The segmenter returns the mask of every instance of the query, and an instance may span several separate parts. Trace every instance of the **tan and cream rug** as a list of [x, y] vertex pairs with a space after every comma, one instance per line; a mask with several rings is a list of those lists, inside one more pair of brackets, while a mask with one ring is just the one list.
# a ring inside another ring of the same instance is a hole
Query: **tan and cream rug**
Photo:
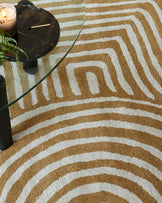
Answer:
[[46, 203], [66, 203], [70, 202], [77, 203], [118, 203], [122, 202], [139, 203], [149, 203], [162, 202], [162, 119], [162, 0], [86, 0], [86, 21], [80, 36], [75, 45], [67, 57], [51, 75], [34, 90], [10, 108], [14, 143], [8, 150], [0, 152], [0, 203]]

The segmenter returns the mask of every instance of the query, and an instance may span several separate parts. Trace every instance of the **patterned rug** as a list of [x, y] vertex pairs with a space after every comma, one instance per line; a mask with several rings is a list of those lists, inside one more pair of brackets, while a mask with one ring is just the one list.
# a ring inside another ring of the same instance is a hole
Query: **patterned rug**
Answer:
[[[66, 58], [52, 74], [35, 89], [10, 108], [14, 143], [9, 149], [0, 152], [0, 203], [35, 203], [56, 203], [65, 203], [69, 202], [78, 203], [116, 203], [125, 202], [138, 203], [142, 202], [147, 203], [162, 202], [162, 151], [162, 124], [162, 67], [162, 0], [86, 0], [86, 21], [78, 41]], [[62, 4], [68, 1], [64, 0]]]

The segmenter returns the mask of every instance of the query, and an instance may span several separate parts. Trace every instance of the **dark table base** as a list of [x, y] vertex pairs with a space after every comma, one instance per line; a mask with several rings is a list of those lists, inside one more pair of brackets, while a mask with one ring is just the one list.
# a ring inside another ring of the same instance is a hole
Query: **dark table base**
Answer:
[[[0, 112], [0, 150], [4, 150], [11, 146], [13, 144], [11, 128], [9, 112], [9, 110], [8, 108]], [[4, 77], [0, 75], [0, 95], [3, 95], [3, 99], [1, 96], [0, 101], [0, 107], [8, 104], [7, 98], [7, 94], [5, 81]]]
[[33, 74], [37, 73], [38, 69], [38, 63], [37, 59], [32, 61], [27, 61], [23, 62], [23, 68], [25, 72], [29, 74]]

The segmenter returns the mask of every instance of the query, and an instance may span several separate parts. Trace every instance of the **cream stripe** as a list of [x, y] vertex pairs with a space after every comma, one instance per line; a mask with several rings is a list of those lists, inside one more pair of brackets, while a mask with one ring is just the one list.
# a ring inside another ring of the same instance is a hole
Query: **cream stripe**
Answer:
[[[28, 82], [29, 82], [29, 86], [30, 88], [34, 86], [36, 84], [36, 80], [34, 75], [27, 74]], [[35, 88], [31, 91], [30, 92], [32, 99], [32, 103], [33, 105], [37, 104], [38, 100], [36, 92], [36, 89]]]
[[[86, 14], [83, 12], [76, 12], [78, 13], [74, 12], [70, 12], [72, 13], [69, 13], [65, 14], [67, 13], [63, 14], [57, 14], [53, 15], [59, 20], [57, 21], [61, 21], [59, 23], [61, 28], [62, 26], [62, 19], [65, 18], [69, 18], [73, 17], [74, 19], [74, 21], [77, 16], [82, 16]], [[83, 19], [82, 23], [84, 21]], [[70, 22], [69, 20], [68, 22]]]
[[[50, 109], [52, 110], [57, 109], [62, 107], [66, 107], [78, 105], [94, 103], [111, 102], [128, 102], [136, 104], [144, 105], [150, 107], [148, 106], [159, 108], [159, 111], [161, 111], [162, 107], [162, 105], [150, 103], [151, 102], [137, 100], [131, 99], [120, 98], [114, 97], [100, 97], [96, 98], [92, 98], [80, 100], [70, 101], [62, 102], [58, 103], [54, 103], [41, 107], [38, 108], [33, 111], [27, 111], [23, 114], [22, 114], [15, 118], [11, 120], [12, 126], [13, 128], [21, 122], [23, 122], [33, 117], [46, 112]], [[157, 119], [157, 116], [155, 116], [159, 114], [153, 114]], [[143, 111], [142, 109], [141, 111]], [[145, 112], [147, 112], [146, 110]], [[154, 116], [153, 117], [154, 119]]]
[[56, 96], [60, 98], [63, 98], [63, 94], [62, 90], [61, 83], [59, 76], [58, 71], [56, 68], [52, 73], [52, 77], [54, 88], [56, 92]]
[[99, 94], [100, 90], [98, 80], [96, 74], [95, 74], [91, 72], [86, 72], [86, 78], [88, 83], [89, 89], [92, 94]]
[[[111, 167], [97, 167], [97, 168], [82, 170], [76, 172], [72, 172], [67, 174], [62, 177], [61, 177], [46, 188], [43, 192], [37, 199], [36, 203], [41, 203], [42, 201], [46, 202], [49, 201], [52, 196], [68, 184], [75, 180], [79, 178], [91, 176], [93, 180], [93, 176], [100, 175], [104, 174], [117, 176], [120, 177], [127, 179], [136, 183], [140, 186], [146, 191], [153, 197], [158, 200], [162, 199], [159, 193], [150, 182], [138, 176], [137, 176], [130, 172]], [[26, 199], [29, 194], [31, 190], [29, 192], [28, 189], [30, 188], [27, 184], [17, 202], [17, 203], [22, 202], [23, 198]], [[49, 166], [47, 170], [51, 172], [55, 170], [55, 165], [54, 163], [50, 165]], [[33, 179], [33, 181], [29, 184], [33, 186], [32, 184], [35, 183], [34, 180], [39, 184], [37, 179], [36, 178], [37, 174]], [[40, 177], [45, 177], [46, 173], [45, 168], [44, 168]], [[59, 202], [64, 202], [62, 196]], [[117, 194], [120, 196], [122, 195]], [[68, 194], [67, 192], [66, 195]]]
[[[59, 26], [60, 24], [60, 27], [64, 28], [71, 27], [72, 25], [72, 27], [80, 25], [81, 27], [83, 23], [83, 20], [78, 20], [76, 21], [72, 21], [64, 22], [60, 22]], [[77, 12], [77, 14], [78, 14], [78, 13]], [[62, 15], [61, 14], [61, 16], [62, 16]]]
[[[48, 90], [47, 84], [47, 80], [46, 79], [42, 81], [41, 84], [42, 88], [42, 92], [47, 101], [50, 100]], [[38, 73], [40, 78], [42, 78], [42, 74], [44, 77], [46, 75], [44, 67], [44, 64], [42, 59], [39, 59], [39, 72]]]
[[5, 67], [2, 65], [0, 65], [0, 73], [5, 79]]
[[63, 31], [59, 34], [61, 34], [61, 37], [67, 37], [74, 36], [75, 35], [73, 31], [77, 32], [75, 31], [79, 32], [80, 30], [81, 29], [76, 29], [72, 31], [71, 30], [67, 31]]
[[48, 90], [47, 84], [47, 80], [45, 80], [47, 79], [43, 80], [41, 84], [42, 86], [42, 91], [44, 96], [47, 101], [50, 100]]
[[[21, 84], [20, 77], [18, 71], [17, 64], [13, 62], [11, 63], [12, 67], [12, 70], [14, 78], [14, 79], [13, 83], [14, 81], [15, 95], [17, 99], [20, 95], [24, 94], [23, 93], [22, 86], [19, 84]], [[18, 102], [21, 108], [24, 109], [24, 104], [23, 100], [19, 100]]]

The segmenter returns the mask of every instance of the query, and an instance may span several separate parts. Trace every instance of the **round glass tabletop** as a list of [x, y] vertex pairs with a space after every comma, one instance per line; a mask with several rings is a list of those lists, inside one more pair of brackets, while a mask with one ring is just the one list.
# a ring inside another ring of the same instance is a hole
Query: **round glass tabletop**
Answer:
[[[59, 25], [59, 37], [57, 44], [57, 39], [53, 42], [55, 47], [49, 49], [49, 53], [46, 53], [46, 55], [38, 57], [37, 63], [38, 71], [34, 74], [29, 74], [25, 72], [23, 66], [25, 65], [21, 62], [18, 67], [17, 63], [10, 61], [5, 62], [4, 64], [0, 66], [0, 111], [5, 109], [21, 98], [35, 87], [49, 75], [60, 63], [64, 59], [71, 49], [75, 43], [82, 29], [84, 23], [86, 10], [85, 8], [86, 6], [85, 0], [39, 0], [31, 0], [30, 2], [36, 7], [48, 12], [50, 15], [54, 16], [57, 21]], [[45, 23], [42, 27], [35, 27], [32, 29], [37, 31], [35, 32], [39, 37], [39, 33], [49, 24]], [[13, 5], [16, 7], [21, 0], [9, 0], [6, 2]], [[24, 33], [23, 39], [33, 36], [29, 33]], [[57, 36], [53, 32], [53, 39], [58, 37], [58, 32]], [[6, 94], [5, 87], [7, 89], [7, 93], [8, 103], [6, 100]], [[48, 38], [48, 34], [45, 32], [45, 38]], [[0, 0], [0, 4], [4, 3], [4, 0]], [[5, 79], [5, 85], [4, 82], [4, 77]], [[27, 0], [23, 0], [24, 2]]]

